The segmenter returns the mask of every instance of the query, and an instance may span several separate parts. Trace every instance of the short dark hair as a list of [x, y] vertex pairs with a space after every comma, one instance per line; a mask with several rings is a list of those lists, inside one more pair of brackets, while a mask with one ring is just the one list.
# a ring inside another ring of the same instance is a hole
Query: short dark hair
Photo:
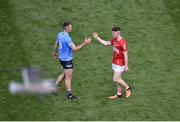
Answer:
[[66, 28], [64, 27], [68, 26], [72, 24], [69, 22], [64, 22], [63, 24], [63, 28]]
[[121, 28], [119, 26], [115, 26], [112, 28], [113, 29], [111, 30], [116, 32], [117, 31], [121, 31]]

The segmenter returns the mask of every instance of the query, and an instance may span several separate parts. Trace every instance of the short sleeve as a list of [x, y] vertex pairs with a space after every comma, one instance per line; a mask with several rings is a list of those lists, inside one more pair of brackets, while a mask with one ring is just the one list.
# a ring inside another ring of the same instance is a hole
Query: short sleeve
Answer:
[[113, 38], [110, 42], [112, 46], [114, 41], [113, 40]]
[[122, 51], [124, 52], [128, 50], [127, 45], [125, 40], [123, 40], [122, 43]]
[[75, 43], [73, 43], [71, 38], [69, 37], [67, 41], [68, 46], [70, 47]]

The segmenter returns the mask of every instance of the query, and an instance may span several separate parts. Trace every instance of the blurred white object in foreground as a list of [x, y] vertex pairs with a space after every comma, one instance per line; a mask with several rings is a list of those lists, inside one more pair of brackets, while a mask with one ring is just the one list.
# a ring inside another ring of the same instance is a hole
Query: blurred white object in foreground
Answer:
[[29, 94], [38, 94], [36, 95], [43, 94], [47, 94], [51, 93], [56, 90], [55, 85], [55, 81], [53, 79], [49, 79], [43, 80], [41, 78], [41, 71], [39, 69], [35, 68], [23, 68], [22, 71], [22, 76], [24, 84], [21, 84], [15, 81], [12, 81], [9, 85], [9, 89], [10, 93], [15, 94], [24, 94], [22, 93]]

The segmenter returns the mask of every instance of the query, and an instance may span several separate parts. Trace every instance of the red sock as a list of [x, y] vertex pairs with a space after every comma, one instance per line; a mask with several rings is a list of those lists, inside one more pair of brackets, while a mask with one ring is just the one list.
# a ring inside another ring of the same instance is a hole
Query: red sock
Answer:
[[120, 88], [117, 89], [117, 94], [120, 95], [122, 94], [122, 89]]

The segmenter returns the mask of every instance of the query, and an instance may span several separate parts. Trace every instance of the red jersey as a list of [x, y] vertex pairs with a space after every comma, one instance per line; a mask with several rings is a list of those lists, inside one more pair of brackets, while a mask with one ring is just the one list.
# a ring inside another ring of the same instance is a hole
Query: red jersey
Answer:
[[111, 40], [111, 44], [113, 45], [113, 50], [114, 54], [113, 61], [114, 64], [122, 66], [125, 65], [124, 57], [123, 52], [126, 51], [127, 51], [127, 47], [126, 42], [123, 38], [121, 40], [117, 40], [117, 38], [115, 38]]

